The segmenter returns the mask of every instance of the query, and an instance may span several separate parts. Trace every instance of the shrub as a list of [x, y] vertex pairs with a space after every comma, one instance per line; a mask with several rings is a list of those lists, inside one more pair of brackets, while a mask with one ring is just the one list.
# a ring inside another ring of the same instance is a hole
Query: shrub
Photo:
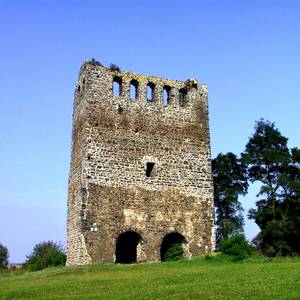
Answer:
[[52, 241], [48, 241], [46, 242], [42, 242], [38, 244], [36, 244], [31, 255], [27, 256], [26, 266], [28, 270], [33, 271], [41, 270], [50, 266], [62, 266], [65, 264], [66, 258], [63, 247], [58, 243], [56, 243]]
[[118, 105], [118, 113], [121, 114], [122, 114], [123, 110], [124, 111], [123, 107], [119, 104]]
[[167, 249], [164, 256], [163, 261], [173, 261], [181, 259], [183, 256], [183, 249], [181, 244], [173, 244]]
[[246, 237], [242, 234], [240, 235], [234, 236], [230, 238], [226, 239], [221, 242], [221, 252], [228, 255], [233, 256], [233, 261], [242, 260], [246, 258], [251, 254], [252, 248], [249, 244], [245, 238]]
[[121, 71], [120, 67], [115, 64], [110, 64], [110, 67], [109, 68], [113, 71], [119, 71], [117, 72]]
[[204, 258], [205, 260], [209, 260], [213, 259], [213, 255], [210, 253], [205, 253]]
[[0, 243], [0, 268], [2, 267], [6, 267], [8, 263], [8, 259], [9, 255], [8, 250], [5, 246]]
[[92, 58], [92, 59], [93, 60], [89, 61], [92, 65], [96, 66], [100, 66], [103, 67], [103, 65], [98, 61], [94, 59], [96, 58]]

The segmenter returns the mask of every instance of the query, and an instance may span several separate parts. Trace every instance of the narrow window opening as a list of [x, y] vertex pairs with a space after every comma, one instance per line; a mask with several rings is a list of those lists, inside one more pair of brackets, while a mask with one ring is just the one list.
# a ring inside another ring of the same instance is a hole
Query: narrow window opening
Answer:
[[85, 78], [83, 78], [82, 83], [82, 89], [84, 92], [85, 86]]
[[136, 80], [132, 80], [130, 83], [130, 99], [134, 101], [137, 99], [138, 93], [137, 95], [138, 87], [138, 82]]
[[179, 104], [181, 107], [185, 107], [187, 103], [187, 92], [186, 88], [183, 88], [179, 90]]
[[121, 89], [122, 79], [119, 77], [114, 77], [113, 80], [113, 96], [121, 96]]
[[150, 82], [149, 84], [148, 82], [147, 89], [147, 101], [149, 102], [153, 102], [154, 100], [154, 90], [155, 86], [154, 84]]
[[151, 175], [152, 175], [155, 163], [151, 162], [147, 162], [146, 167], [146, 177], [151, 177]]
[[163, 100], [164, 106], [167, 106], [169, 104], [170, 100], [170, 91], [172, 89], [168, 86], [164, 86], [163, 91]]

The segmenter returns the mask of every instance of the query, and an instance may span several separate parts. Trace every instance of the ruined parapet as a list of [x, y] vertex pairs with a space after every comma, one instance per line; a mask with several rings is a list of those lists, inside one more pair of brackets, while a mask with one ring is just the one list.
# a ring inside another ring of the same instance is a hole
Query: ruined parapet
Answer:
[[[194, 80], [180, 81], [165, 79], [105, 68], [93, 61], [82, 64], [75, 94], [73, 121], [71, 168], [69, 177], [68, 206], [68, 253], [67, 264], [72, 265], [92, 263], [132, 261], [159, 261], [163, 246], [173, 237], [181, 241], [186, 258], [210, 251], [214, 248], [213, 215], [213, 196], [211, 172], [207, 98], [207, 87]], [[123, 252], [130, 252], [132, 257], [123, 258]]]

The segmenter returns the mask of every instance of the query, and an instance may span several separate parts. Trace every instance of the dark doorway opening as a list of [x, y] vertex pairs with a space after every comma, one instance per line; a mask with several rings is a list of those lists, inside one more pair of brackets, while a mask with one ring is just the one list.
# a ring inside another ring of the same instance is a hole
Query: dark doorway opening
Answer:
[[[176, 232], [172, 232], [172, 233], [167, 234], [164, 238], [161, 245], [160, 251], [161, 261], [165, 261], [170, 259], [168, 258], [172, 258], [173, 255], [175, 259], [177, 259], [183, 257], [183, 251], [182, 244], [186, 242], [186, 239], [180, 234]], [[171, 248], [172, 249], [174, 253], [170, 253]]]
[[137, 261], [137, 246], [141, 240], [141, 238], [139, 234], [133, 231], [127, 231], [127, 232], [120, 234], [118, 238], [117, 237], [116, 248], [116, 263], [136, 263]]

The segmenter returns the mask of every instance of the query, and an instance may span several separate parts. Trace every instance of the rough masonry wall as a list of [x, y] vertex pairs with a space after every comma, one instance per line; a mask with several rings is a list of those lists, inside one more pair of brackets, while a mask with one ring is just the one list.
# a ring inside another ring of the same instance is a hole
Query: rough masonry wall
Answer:
[[[111, 262], [115, 261], [116, 240], [120, 234], [129, 230], [137, 232], [143, 238], [138, 248], [138, 261], [158, 261], [160, 257], [160, 246], [165, 235], [171, 232], [177, 232], [185, 237], [185, 256], [189, 257], [210, 251], [214, 248], [213, 215], [213, 195], [210, 162], [210, 150], [207, 99], [207, 87], [194, 81], [184, 82], [164, 79], [125, 72], [114, 71], [89, 62], [82, 66], [75, 96], [73, 126], [72, 160], [69, 183], [68, 214], [68, 265], [77, 264]], [[113, 80], [121, 82], [121, 92], [119, 96], [114, 96], [112, 86]], [[130, 97], [130, 82], [137, 87], [137, 97], [133, 101]], [[153, 87], [153, 101], [147, 101], [147, 84]], [[145, 176], [148, 162], [155, 163], [150, 177]], [[168, 90], [168, 100], [163, 98], [163, 89]]]
[[87, 252], [83, 232], [82, 206], [85, 201], [85, 187], [88, 183], [85, 177], [82, 173], [83, 171], [83, 167], [82, 162], [84, 161], [86, 153], [86, 143], [87, 145], [85, 127], [87, 120], [87, 104], [81, 93], [78, 90], [75, 96], [73, 117], [72, 146], [71, 162], [68, 189], [68, 206], [67, 229], [67, 247], [68, 245], [67, 254], [67, 265], [79, 265], [92, 262]]

